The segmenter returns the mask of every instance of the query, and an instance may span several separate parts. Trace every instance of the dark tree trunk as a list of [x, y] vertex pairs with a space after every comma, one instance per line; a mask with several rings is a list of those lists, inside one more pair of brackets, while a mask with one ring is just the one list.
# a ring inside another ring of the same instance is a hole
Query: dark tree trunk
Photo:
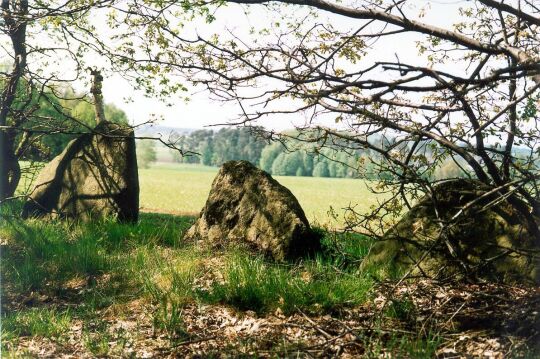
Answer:
[[16, 1], [12, 0], [2, 0], [1, 7], [3, 13], [2, 18], [6, 26], [12, 45], [14, 51], [13, 56], [14, 61], [12, 70], [8, 78], [5, 80], [1, 95], [0, 114], [0, 202], [13, 195], [21, 177], [21, 173], [16, 154], [15, 155], [16, 145], [15, 140], [16, 136], [15, 129], [10, 127], [16, 127], [16, 123], [8, 124], [8, 119], [11, 113], [13, 104], [16, 98], [18, 86], [26, 68], [26, 60], [27, 56], [26, 47], [26, 28], [27, 24], [24, 19], [28, 13], [28, 0], [22, 0]]
[[[0, 129], [0, 201], [4, 200], [5, 198], [9, 197], [8, 184], [9, 183], [8, 178], [7, 154], [5, 130]], [[0, 124], [3, 125], [5, 124]]]
[[15, 136], [14, 136], [6, 131], [1, 131], [0, 138], [1, 151], [0, 154], [0, 168], [2, 169], [0, 183], [0, 195], [1, 193], [0, 201], [13, 196], [20, 180], [21, 176], [21, 171], [18, 159], [13, 152]]

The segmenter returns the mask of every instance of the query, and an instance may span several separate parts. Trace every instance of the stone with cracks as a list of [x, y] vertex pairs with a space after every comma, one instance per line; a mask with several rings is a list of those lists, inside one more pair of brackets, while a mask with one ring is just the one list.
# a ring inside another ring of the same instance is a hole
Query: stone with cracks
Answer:
[[186, 234], [187, 239], [207, 241], [211, 244], [220, 246], [230, 243], [242, 243], [279, 261], [300, 256], [318, 249], [320, 245], [320, 239], [311, 229], [303, 210], [294, 195], [285, 187], [280, 184], [267, 173], [257, 168], [247, 161], [230, 161], [223, 165], [213, 182], [209, 196], [199, 218]]
[[[381, 241], [375, 244], [362, 266], [389, 264], [392, 269], [404, 272], [410, 271], [414, 275], [427, 275], [433, 277], [468, 276], [490, 280], [506, 282], [531, 282], [540, 283], [540, 240], [531, 226], [537, 226], [540, 222], [532, 223], [528, 220], [505, 200], [497, 201], [498, 195], [487, 195], [470, 207], [446, 230], [441, 233], [441, 224], [448, 221], [465, 205], [487, 193], [491, 188], [473, 180], [451, 180], [434, 187], [434, 200], [426, 195], [392, 228], [385, 233]], [[435, 215], [434, 203], [440, 218]]]
[[103, 122], [96, 126], [92, 133], [82, 135], [69, 143], [62, 153], [56, 157], [41, 170], [34, 189], [23, 208], [23, 217], [32, 217], [69, 218], [87, 220], [97, 217], [115, 216], [120, 221], [137, 221], [139, 209], [139, 188], [134, 133], [131, 128], [109, 122]]

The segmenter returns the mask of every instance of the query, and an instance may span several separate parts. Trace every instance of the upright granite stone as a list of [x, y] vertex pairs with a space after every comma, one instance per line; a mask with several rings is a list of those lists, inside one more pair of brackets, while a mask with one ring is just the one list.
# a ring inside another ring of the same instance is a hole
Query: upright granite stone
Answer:
[[[373, 246], [363, 266], [388, 264], [396, 269], [403, 271], [411, 270], [412, 274], [442, 277], [470, 275], [487, 280], [507, 282], [529, 282], [540, 283], [540, 239], [536, 235], [533, 226], [538, 226], [539, 222], [531, 223], [519, 212], [505, 200], [499, 200], [497, 195], [488, 195], [491, 188], [477, 181], [464, 179], [444, 182], [434, 188], [434, 198], [425, 196], [392, 228], [385, 233], [382, 239]], [[449, 222], [463, 207], [475, 199], [478, 200], [445, 230], [441, 232], [442, 225]], [[438, 217], [435, 211], [434, 203], [436, 203]]]
[[109, 122], [102, 122], [94, 129], [93, 133], [85, 134], [70, 142], [61, 154], [56, 157], [44, 167], [37, 179], [35, 188], [23, 208], [23, 217], [49, 217], [70, 218], [86, 220], [97, 217], [115, 216], [121, 221], [137, 221], [139, 209], [139, 186], [134, 133], [132, 129], [128, 127]]
[[207, 241], [212, 245], [218, 246], [233, 242], [242, 243], [279, 261], [300, 256], [318, 249], [320, 245], [320, 238], [314, 234], [310, 228], [308, 221], [298, 201], [290, 191], [275, 180], [267, 173], [257, 168], [247, 161], [230, 161], [223, 165], [213, 182], [209, 196], [199, 218], [186, 234], [187, 239]]

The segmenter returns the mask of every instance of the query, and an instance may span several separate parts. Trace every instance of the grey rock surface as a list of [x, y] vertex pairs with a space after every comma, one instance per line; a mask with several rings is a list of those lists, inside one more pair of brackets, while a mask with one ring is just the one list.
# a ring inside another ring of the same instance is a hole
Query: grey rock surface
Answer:
[[320, 247], [320, 239], [311, 229], [303, 210], [294, 195], [286, 188], [280, 184], [267, 173], [257, 168], [247, 161], [231, 161], [224, 164], [214, 180], [206, 203], [197, 221], [188, 231], [185, 238], [204, 241], [214, 245], [225, 245], [229, 243], [239, 243], [246, 244], [257, 252], [262, 253], [280, 261], [290, 258], [295, 258], [316, 250]]
[[[382, 239], [373, 246], [363, 265], [380, 265], [389, 263], [396, 269], [407, 271], [411, 269], [413, 274], [437, 277], [461, 276], [467, 273], [483, 279], [506, 282], [531, 282], [540, 283], [540, 240], [531, 230], [531, 224], [512, 206], [505, 200], [494, 202], [497, 197], [490, 195], [475, 203], [442, 233], [441, 224], [447, 222], [466, 204], [488, 192], [491, 188], [473, 180], [454, 180], [439, 184], [434, 189], [435, 202], [428, 195], [423, 198], [392, 228], [385, 233]], [[433, 208], [436, 202], [438, 218]], [[496, 205], [489, 206], [490, 202]]]
[[98, 124], [92, 133], [82, 135], [69, 143], [61, 154], [56, 157], [42, 169], [37, 179], [35, 188], [30, 195], [23, 208], [23, 217], [35, 217], [68, 218], [88, 220], [92, 218], [114, 216], [121, 221], [137, 221], [139, 209], [139, 186], [134, 133], [131, 128], [108, 122]]

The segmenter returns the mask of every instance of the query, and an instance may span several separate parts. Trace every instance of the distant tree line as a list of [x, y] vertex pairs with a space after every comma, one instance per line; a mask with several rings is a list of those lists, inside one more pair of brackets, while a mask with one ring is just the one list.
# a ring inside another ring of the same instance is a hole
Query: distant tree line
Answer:
[[181, 157], [178, 153], [174, 157], [176, 162], [201, 164], [209, 166], [218, 166], [230, 160], [246, 160], [256, 164], [259, 162], [260, 156], [263, 149], [267, 143], [256, 136], [247, 128], [223, 128], [218, 131], [208, 130], [197, 130], [192, 132], [188, 135], [178, 137], [176, 141], [178, 147], [191, 150], [198, 153], [199, 155]]
[[137, 150], [136, 148], [137, 161], [138, 167], [146, 169], [149, 168], [152, 163], [156, 162], [157, 158], [156, 145], [156, 141], [149, 139], [144, 139], [142, 140], [137, 140], [136, 142]]
[[[242, 127], [238, 128], [223, 128], [217, 131], [209, 130], [197, 130], [185, 135], [177, 136], [177, 146], [199, 153], [199, 155], [181, 157], [177, 152], [172, 152], [175, 162], [198, 164], [210, 166], [221, 166], [224, 162], [232, 160], [246, 160], [258, 166], [272, 175], [287, 176], [304, 176], [342, 178], [350, 178], [359, 177], [370, 179], [391, 178], [392, 174], [377, 164], [381, 159], [379, 154], [369, 149], [358, 148], [346, 150], [322, 146], [318, 143], [303, 142], [297, 139], [292, 139], [298, 134], [290, 133], [291, 140], [286, 142], [269, 142], [256, 135], [252, 128]], [[456, 163], [449, 161], [441, 168], [445, 175], [462, 176], [463, 172]], [[373, 136], [370, 140], [374, 142], [384, 141], [386, 146], [392, 145], [392, 141], [382, 136]], [[428, 174], [433, 177], [443, 177], [443, 173]]]

